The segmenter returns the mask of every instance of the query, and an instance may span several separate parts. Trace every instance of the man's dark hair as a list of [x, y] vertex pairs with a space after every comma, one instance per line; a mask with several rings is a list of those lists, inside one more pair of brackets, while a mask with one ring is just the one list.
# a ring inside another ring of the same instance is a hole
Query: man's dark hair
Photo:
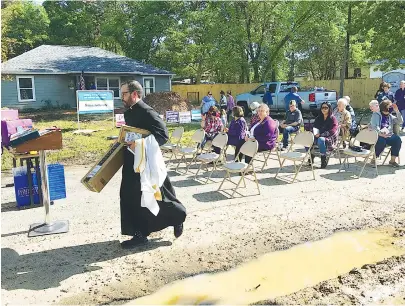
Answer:
[[298, 92], [298, 88], [296, 86], [292, 86], [291, 88], [291, 92], [295, 93]]
[[387, 99], [388, 100], [384, 100], [381, 102], [379, 108], [380, 106], [380, 112], [387, 111], [389, 111], [389, 109], [391, 105], [391, 101]]
[[143, 94], [143, 88], [142, 86], [139, 82], [135, 80], [130, 80], [132, 81], [127, 81], [121, 84], [121, 86], [126, 85], [128, 86], [128, 89], [130, 93], [131, 93], [135, 91], [137, 92], [139, 97], [141, 98]]

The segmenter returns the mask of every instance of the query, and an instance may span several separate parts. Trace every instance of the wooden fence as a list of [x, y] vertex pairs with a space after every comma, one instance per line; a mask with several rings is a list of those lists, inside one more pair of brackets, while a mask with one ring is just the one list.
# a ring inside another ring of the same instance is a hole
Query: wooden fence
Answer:
[[[206, 95], [208, 91], [212, 92], [215, 99], [219, 100], [221, 90], [228, 91], [226, 90], [231, 90], [233, 96], [250, 91], [257, 87], [262, 83], [253, 83], [249, 84], [211, 84], [189, 85], [172, 85], [172, 91], [179, 93], [184, 98], [191, 100], [196, 100], [200, 101]], [[374, 95], [378, 88], [381, 81], [381, 79], [347, 79], [344, 84], [344, 95], [351, 96], [351, 105], [356, 108], [367, 108], [369, 103], [374, 97]], [[335, 90], [339, 95], [340, 84], [340, 80], [324, 80], [320, 81], [301, 81], [300, 84], [303, 87], [323, 87], [329, 90]]]

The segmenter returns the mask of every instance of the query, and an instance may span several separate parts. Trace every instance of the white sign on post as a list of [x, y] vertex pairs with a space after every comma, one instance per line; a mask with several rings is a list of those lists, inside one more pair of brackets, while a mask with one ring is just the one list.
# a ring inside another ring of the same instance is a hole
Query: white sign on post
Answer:
[[114, 127], [114, 92], [107, 90], [76, 90], [77, 102], [77, 109], [78, 129], [80, 124], [79, 115], [82, 114], [89, 114], [108, 113], [112, 112], [113, 125]]
[[179, 123], [191, 123], [191, 113], [189, 112], [179, 112]]

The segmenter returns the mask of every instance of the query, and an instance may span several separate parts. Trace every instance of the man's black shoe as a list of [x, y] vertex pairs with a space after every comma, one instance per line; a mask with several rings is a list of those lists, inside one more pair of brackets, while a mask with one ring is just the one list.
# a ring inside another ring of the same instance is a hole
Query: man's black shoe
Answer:
[[142, 245], [147, 243], [148, 241], [147, 237], [141, 236], [142, 237], [136, 236], [135, 235], [132, 239], [121, 242], [121, 247], [125, 249], [127, 249]]
[[174, 235], [177, 239], [178, 238], [182, 235], [184, 227], [183, 228], [183, 223], [182, 223], [179, 225], [174, 226]]

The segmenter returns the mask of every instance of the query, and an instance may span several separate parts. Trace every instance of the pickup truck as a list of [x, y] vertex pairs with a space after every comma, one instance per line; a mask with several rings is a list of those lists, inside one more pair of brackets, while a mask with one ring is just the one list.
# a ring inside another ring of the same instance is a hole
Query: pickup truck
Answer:
[[321, 104], [326, 101], [330, 103], [334, 109], [337, 105], [337, 95], [336, 91], [331, 91], [320, 88], [315, 88], [308, 91], [304, 90], [305, 91], [300, 90], [300, 86], [298, 82], [269, 82], [262, 84], [255, 89], [249, 92], [240, 94], [236, 96], [236, 104], [244, 108], [245, 114], [249, 113], [250, 109], [249, 107], [251, 103], [256, 102], [263, 103], [263, 97], [265, 92], [265, 88], [269, 89], [272, 95], [273, 105], [269, 105], [271, 111], [278, 112], [285, 112], [285, 105], [284, 98], [291, 91], [291, 87], [296, 86], [298, 89], [298, 93], [305, 102], [302, 106], [304, 112], [310, 112], [314, 115], [318, 114]]

